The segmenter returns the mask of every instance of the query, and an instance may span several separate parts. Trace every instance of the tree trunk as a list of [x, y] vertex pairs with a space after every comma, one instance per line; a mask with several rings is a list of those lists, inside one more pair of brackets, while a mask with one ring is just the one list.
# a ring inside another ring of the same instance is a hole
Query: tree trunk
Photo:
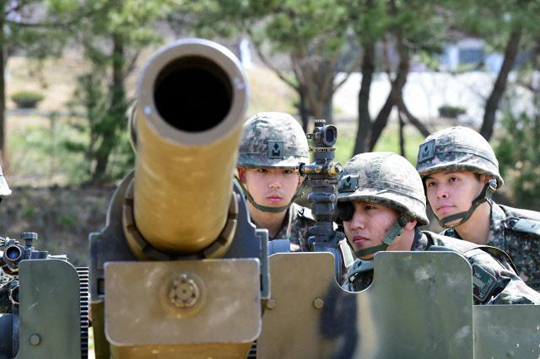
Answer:
[[400, 54], [400, 62], [398, 68], [398, 72], [394, 81], [391, 82], [391, 90], [383, 107], [379, 113], [373, 124], [370, 141], [370, 151], [373, 151], [376, 144], [383, 131], [386, 126], [393, 107], [397, 102], [399, 98], [399, 93], [401, 93], [406, 82], [409, 70], [409, 61], [408, 52], [404, 51]]
[[493, 129], [495, 122], [495, 116], [501, 99], [504, 92], [510, 71], [511, 71], [516, 59], [522, 34], [521, 30], [515, 29], [511, 33], [506, 46], [503, 64], [500, 70], [491, 93], [486, 103], [482, 127], [481, 126], [480, 134], [489, 141], [493, 133]]
[[398, 108], [401, 113], [405, 114], [411, 124], [425, 137], [429, 136], [430, 134], [430, 130], [418, 119], [410, 112], [405, 104], [403, 98], [403, 94], [401, 90], [398, 95], [399, 96], [397, 104]]
[[[404, 43], [402, 29], [398, 27], [395, 30], [395, 34], [398, 50], [400, 57], [396, 77], [391, 83], [391, 89], [384, 106], [382, 108], [373, 124], [370, 142], [370, 150], [373, 150], [382, 132], [386, 126], [393, 107], [398, 103], [399, 96], [406, 82], [409, 70], [409, 65], [410, 59], [408, 50]], [[390, 0], [390, 11], [393, 16], [397, 18], [398, 12], [397, 6], [395, 0]], [[390, 76], [391, 69], [389, 61], [387, 70]]]
[[5, 9], [6, 1], [2, 0], [0, 2], [0, 75], [0, 158], [5, 172], [9, 172], [8, 160], [6, 153], [6, 127], [7, 129], [6, 120], [6, 91], [5, 72], [7, 61], [7, 56], [5, 34], [4, 28], [5, 24]]
[[369, 139], [369, 144], [368, 151], [373, 151], [376, 144], [382, 133], [382, 132], [387, 125], [390, 114], [394, 105], [391, 93], [389, 94], [385, 103], [379, 112], [371, 127], [371, 136]]
[[309, 124], [309, 115], [308, 111], [306, 107], [306, 101], [304, 91], [303, 89], [298, 89], [299, 101], [298, 105], [298, 109], [300, 116], [302, 124], [302, 127], [305, 133], [307, 133]]
[[334, 123], [333, 112], [333, 93], [331, 93], [330, 95], [329, 93], [329, 98], [325, 98], [324, 109], [323, 115], [322, 119], [325, 119], [327, 124], [332, 124]]
[[399, 144], [400, 152], [401, 156], [405, 157], [406, 155], [405, 150], [405, 146], [404, 131], [405, 123], [403, 119], [402, 114], [400, 110], [398, 110], [398, 116], [399, 126], [398, 132], [399, 136]]
[[368, 151], [368, 139], [370, 138], [372, 125], [369, 111], [370, 89], [372, 83], [375, 70], [375, 43], [372, 42], [365, 45], [362, 66], [362, 77], [360, 90], [358, 94], [358, 125], [355, 145], [352, 156]]
[[125, 116], [126, 107], [124, 83], [124, 66], [125, 62], [124, 45], [122, 37], [117, 34], [113, 34], [112, 71], [112, 83], [110, 89], [111, 93], [111, 97], [107, 118], [107, 127], [109, 131], [108, 135], [103, 136], [102, 141], [97, 151], [97, 157], [95, 170], [92, 179], [92, 183], [98, 183], [104, 180], [111, 153], [115, 146], [117, 139], [117, 132], [122, 123], [122, 121]]

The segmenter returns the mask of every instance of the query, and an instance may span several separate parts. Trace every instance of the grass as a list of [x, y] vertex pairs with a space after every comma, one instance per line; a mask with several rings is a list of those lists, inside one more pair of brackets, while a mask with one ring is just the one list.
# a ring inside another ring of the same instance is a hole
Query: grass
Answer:
[[10, 160], [6, 165], [6, 170], [9, 174], [10, 181], [19, 185], [47, 186], [52, 184], [63, 185], [74, 183], [80, 183], [85, 173], [85, 166], [80, 166], [84, 159], [82, 154], [68, 151], [63, 144], [67, 140], [73, 140], [84, 141], [84, 136], [67, 123], [67, 119], [60, 119], [52, 121], [48, 118], [38, 117], [27, 118], [10, 116], [11, 123], [21, 120], [23, 125], [10, 126], [8, 134], [8, 152]]

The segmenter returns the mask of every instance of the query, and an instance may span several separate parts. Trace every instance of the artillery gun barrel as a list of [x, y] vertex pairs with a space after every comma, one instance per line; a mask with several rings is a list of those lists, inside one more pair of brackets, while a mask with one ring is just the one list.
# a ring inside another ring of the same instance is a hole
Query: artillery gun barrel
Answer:
[[155, 248], [166, 253], [185, 254], [195, 253], [209, 247], [218, 237], [226, 224], [233, 186], [233, 175], [248, 97], [247, 82], [240, 63], [229, 50], [215, 43], [201, 39], [188, 39], [178, 41], [162, 49], [152, 57], [144, 69], [137, 86], [137, 103], [133, 113], [130, 128], [136, 154], [136, 163], [133, 186], [133, 217], [134, 225], [145, 241]]

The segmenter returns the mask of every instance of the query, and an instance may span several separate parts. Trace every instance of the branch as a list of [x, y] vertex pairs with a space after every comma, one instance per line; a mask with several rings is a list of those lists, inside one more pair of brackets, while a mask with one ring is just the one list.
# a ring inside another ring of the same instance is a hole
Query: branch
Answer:
[[133, 56], [131, 60], [126, 68], [126, 73], [125, 71], [126, 76], [130, 74], [135, 69], [137, 61], [141, 52], [141, 50], [138, 50]]
[[398, 94], [398, 100], [397, 102], [398, 112], [405, 114], [409, 121], [414, 127], [418, 129], [421, 134], [425, 137], [429, 136], [431, 132], [424, 124], [409, 111], [403, 99], [402, 93], [401, 90]]
[[[262, 52], [259, 45], [254, 41], [254, 46], [257, 53], [262, 62], [278, 76], [285, 83], [296, 91], [300, 91], [299, 90], [296, 84], [295, 84], [283, 75], [282, 72], [275, 67]], [[247, 32], [251, 39], [255, 39], [250, 29], [246, 29]]]
[[515, 62], [519, 49], [522, 37], [522, 28], [516, 28], [511, 33], [506, 45], [503, 63], [493, 87], [490, 95], [486, 103], [483, 121], [480, 131], [480, 134], [489, 141], [493, 133], [493, 129], [495, 121], [495, 114], [498, 109], [500, 100], [505, 90], [509, 74]]
[[333, 90], [334, 92], [338, 90], [348, 79], [353, 72], [355, 68], [359, 67], [361, 65], [362, 61], [362, 55], [359, 53], [352, 65], [347, 69], [345, 77], [335, 85]]

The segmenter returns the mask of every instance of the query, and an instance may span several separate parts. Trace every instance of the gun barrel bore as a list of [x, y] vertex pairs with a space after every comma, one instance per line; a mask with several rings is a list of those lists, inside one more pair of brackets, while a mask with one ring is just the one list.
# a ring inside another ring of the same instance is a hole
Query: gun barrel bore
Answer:
[[244, 73], [238, 60], [229, 50], [213, 42], [200, 39], [189, 39], [176, 42], [157, 52], [144, 69], [138, 84], [137, 103], [131, 128], [137, 132], [132, 135], [137, 155], [134, 182], [134, 213], [135, 225], [146, 241], [159, 250], [177, 254], [195, 253], [211, 245], [218, 237], [225, 225], [232, 194], [233, 172], [236, 164], [237, 154], [248, 97], [248, 88]]

